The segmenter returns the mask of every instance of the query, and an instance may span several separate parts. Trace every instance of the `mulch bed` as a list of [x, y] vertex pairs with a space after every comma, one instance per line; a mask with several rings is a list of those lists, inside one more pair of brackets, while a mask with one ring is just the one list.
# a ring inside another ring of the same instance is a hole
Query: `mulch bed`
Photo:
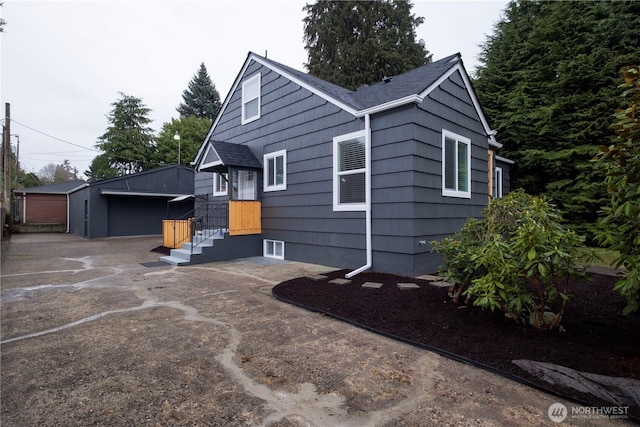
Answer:
[[[427, 281], [381, 273], [365, 272], [353, 278], [350, 284], [341, 285], [327, 283], [333, 278], [343, 278], [348, 269], [325, 274], [328, 280], [316, 280], [306, 277], [286, 281], [274, 287], [273, 293], [276, 298], [336, 317], [383, 334], [431, 349], [436, 349], [442, 354], [495, 371], [528, 384], [583, 403], [607, 406], [612, 405], [593, 396], [560, 386], [549, 384], [515, 365], [511, 360], [524, 359], [557, 364], [579, 371], [609, 376], [640, 379], [640, 315], [622, 316], [620, 313], [627, 301], [611, 289], [617, 277], [591, 273], [590, 282], [573, 284], [574, 297], [569, 303], [562, 322], [564, 332], [548, 332], [517, 324], [502, 314], [454, 304], [447, 295], [447, 288], [433, 286]], [[400, 290], [396, 284], [403, 282], [414, 282], [420, 289]], [[378, 282], [384, 285], [378, 289], [360, 287], [365, 282]], [[629, 415], [640, 419], [640, 406], [629, 407]]]
[[151, 252], [153, 252], [165, 255], [170, 255], [171, 248], [170, 248], [163, 246], [159, 246], [152, 249], [151, 248]]

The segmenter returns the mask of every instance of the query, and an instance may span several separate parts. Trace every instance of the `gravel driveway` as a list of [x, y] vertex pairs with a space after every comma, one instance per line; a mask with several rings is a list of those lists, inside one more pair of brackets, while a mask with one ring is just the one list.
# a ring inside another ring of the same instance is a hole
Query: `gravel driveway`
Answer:
[[[163, 266], [147, 267], [140, 264], [159, 260], [160, 255], [149, 250], [161, 244], [161, 236], [87, 240], [66, 234], [17, 235], [2, 243], [1, 344], [1, 422], [3, 426], [365, 426], [555, 426], [546, 413], [551, 404], [562, 401], [568, 408], [576, 405], [503, 378], [308, 311], [278, 302], [271, 295], [271, 288], [282, 280], [331, 270], [322, 266], [257, 258], [184, 267]], [[613, 419], [576, 419], [569, 416], [562, 425], [612, 425]]]

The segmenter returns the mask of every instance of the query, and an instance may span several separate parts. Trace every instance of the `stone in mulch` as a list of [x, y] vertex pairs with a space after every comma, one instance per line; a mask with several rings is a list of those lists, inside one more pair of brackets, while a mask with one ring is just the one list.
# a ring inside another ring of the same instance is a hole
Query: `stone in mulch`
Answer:
[[426, 280], [431, 282], [442, 281], [442, 278], [438, 276], [432, 275], [424, 275], [416, 277], [419, 279]]
[[377, 289], [381, 288], [383, 284], [382, 283], [374, 282], [366, 282], [362, 284], [361, 287], [366, 288], [373, 288]]
[[438, 287], [451, 287], [451, 284], [447, 282], [443, 281], [437, 281], [435, 282], [431, 282], [430, 285]]
[[420, 288], [420, 286], [414, 283], [398, 283], [397, 285], [399, 289], [404, 290], [416, 289]]
[[350, 284], [351, 282], [351, 280], [339, 278], [337, 278], [330, 281], [328, 282], [332, 284], [343, 285]]
[[318, 281], [327, 279], [327, 276], [318, 274], [315, 274], [306, 276], [308, 278], [315, 281]]

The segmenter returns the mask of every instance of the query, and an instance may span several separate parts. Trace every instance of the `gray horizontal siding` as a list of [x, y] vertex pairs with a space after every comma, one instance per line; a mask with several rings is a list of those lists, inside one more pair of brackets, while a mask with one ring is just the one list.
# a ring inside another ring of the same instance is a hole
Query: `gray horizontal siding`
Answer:
[[212, 195], [213, 189], [213, 173], [207, 172], [198, 172], [195, 174], [194, 193], [196, 195]]
[[[458, 74], [454, 74], [438, 88], [434, 90], [420, 106], [398, 109], [375, 116], [372, 120], [373, 134], [372, 162], [372, 200], [374, 267], [390, 271], [406, 271], [415, 274], [435, 271], [440, 261], [439, 255], [431, 253], [431, 242], [458, 231], [467, 218], [479, 216], [487, 200], [487, 137], [472, 102]], [[442, 153], [441, 146], [443, 128], [469, 138], [472, 142], [472, 199], [442, 197]], [[419, 241], [426, 241], [427, 245], [421, 245]]]
[[362, 262], [364, 243], [364, 215], [360, 212], [333, 212], [332, 149], [333, 137], [365, 128], [363, 120], [358, 119], [272, 71], [253, 62], [247, 69], [246, 77], [261, 71], [262, 94], [260, 119], [245, 125], [240, 125], [241, 101], [241, 85], [232, 97], [212, 134], [211, 139], [249, 145], [260, 160], [265, 153], [287, 149], [287, 191], [266, 192], [262, 193], [262, 222], [263, 238], [285, 241], [285, 254], [287, 259], [338, 265], [337, 261], [352, 263], [358, 258], [356, 265]]
[[[372, 115], [372, 213], [374, 264], [376, 270], [412, 275], [435, 271], [440, 261], [439, 255], [430, 253], [431, 244], [420, 245], [421, 239], [428, 242], [456, 232], [468, 217], [478, 216], [487, 199], [487, 138], [460, 75], [454, 74], [419, 105], [411, 105]], [[262, 192], [262, 220], [263, 238], [285, 241], [285, 258], [355, 269], [365, 262], [364, 212], [333, 212], [333, 137], [364, 129], [364, 122], [258, 63], [252, 62], [247, 68], [245, 77], [261, 72], [262, 94], [260, 119], [241, 126], [241, 84], [231, 96], [224, 111], [211, 135], [211, 139], [249, 145], [259, 160], [266, 153], [287, 149], [287, 191]], [[441, 159], [441, 134], [443, 128], [472, 139], [472, 199], [442, 197]], [[196, 194], [203, 192], [211, 193], [213, 182], [210, 174], [196, 176]]]

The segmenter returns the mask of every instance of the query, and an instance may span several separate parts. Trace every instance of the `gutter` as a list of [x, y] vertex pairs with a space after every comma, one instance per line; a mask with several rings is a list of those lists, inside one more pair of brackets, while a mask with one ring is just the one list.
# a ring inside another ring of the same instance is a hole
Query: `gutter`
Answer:
[[365, 154], [367, 165], [365, 173], [365, 193], [366, 197], [365, 204], [366, 250], [366, 264], [361, 267], [346, 274], [345, 277], [350, 278], [367, 270], [372, 267], [372, 229], [371, 206], [371, 139], [370, 114], [365, 114]]
[[[417, 95], [410, 95], [405, 97], [391, 101], [358, 111], [355, 114], [356, 117], [365, 117], [365, 122], [366, 124], [368, 119], [371, 113], [372, 114], [399, 107], [404, 105], [413, 104], [420, 104], [424, 99], [424, 97]], [[367, 127], [367, 129], [371, 129]]]
[[509, 164], [515, 164], [515, 161], [512, 160], [501, 156], [496, 155], [494, 158], [495, 158], [495, 160], [503, 162]]

